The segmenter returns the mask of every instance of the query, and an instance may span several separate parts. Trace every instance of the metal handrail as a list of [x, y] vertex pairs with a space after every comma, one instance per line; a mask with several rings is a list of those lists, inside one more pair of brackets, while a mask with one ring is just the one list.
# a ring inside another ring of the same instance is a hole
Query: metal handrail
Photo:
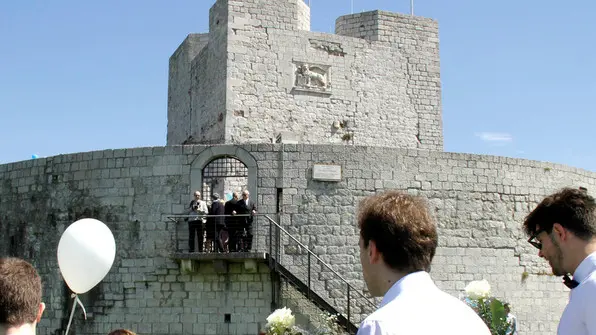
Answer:
[[349, 283], [341, 275], [331, 268], [331, 266], [329, 265], [315, 254], [306, 246], [298, 240], [287, 231], [279, 224], [274, 220], [265, 214], [266, 215], [262, 215], [269, 220], [269, 221], [275, 225], [288, 236], [302, 247], [305, 248], [308, 253], [316, 258], [320, 262], [329, 270], [339, 278], [346, 284], [348, 288], [348, 292], [350, 292], [350, 289], [356, 292], [360, 297], [365, 299], [371, 306], [376, 307], [376, 305], [372, 302], [365, 296], [357, 290]]
[[[264, 217], [272, 224], [302, 248], [307, 251], [308, 259], [308, 276], [307, 280], [308, 290], [307, 295], [310, 295], [311, 285], [310, 260], [311, 256], [321, 263], [324, 267], [343, 282], [347, 287], [348, 309], [347, 307], [348, 322], [350, 317], [350, 295], [356, 293], [356, 298], [361, 298], [372, 307], [376, 309], [376, 304], [353, 286], [341, 275], [337, 272], [328, 264], [318, 256], [308, 247], [301, 242], [267, 214], [258, 213], [250, 214], [222, 214], [218, 215], [200, 214], [172, 214], [165, 216], [169, 219], [176, 222], [180, 219], [201, 217], [199, 218], [209, 218], [224, 217], [228, 218], [257, 217]], [[279, 235], [276, 239], [278, 244], [274, 249], [272, 237], [273, 230], [270, 227], [269, 232], [269, 254], [279, 262], [278, 257], [281, 257]], [[178, 230], [176, 230], [176, 240], [178, 240]], [[257, 231], [259, 225], [257, 220], [257, 227], [255, 227], [255, 231]]]
[[268, 216], [265, 214], [261, 214], [257, 213], [255, 214], [222, 214], [218, 215], [204, 214], [173, 214], [167, 215], [167, 218], [172, 219], [184, 218], [195, 217], [207, 218], [212, 217], [243, 217], [254, 216], [252, 217], [261, 216]]
[[[180, 219], [193, 219], [197, 218], [200, 220], [205, 220], [211, 218], [236, 218], [240, 219], [244, 218], [251, 217], [255, 218], [264, 216], [265, 214], [256, 213], [242, 214], [212, 214], [191, 213], [187, 214], [168, 214], [164, 217], [177, 224]], [[178, 243], [180, 241], [179, 236], [179, 229], [175, 228], [176, 252], [180, 251]], [[214, 225], [213, 228], [213, 233], [217, 235], [218, 230], [221, 226]], [[255, 229], [258, 229], [258, 220], [255, 220]], [[220, 246], [217, 242], [214, 242], [219, 250]], [[224, 227], [227, 227], [227, 223], [224, 223]], [[201, 239], [200, 235], [198, 238]]]

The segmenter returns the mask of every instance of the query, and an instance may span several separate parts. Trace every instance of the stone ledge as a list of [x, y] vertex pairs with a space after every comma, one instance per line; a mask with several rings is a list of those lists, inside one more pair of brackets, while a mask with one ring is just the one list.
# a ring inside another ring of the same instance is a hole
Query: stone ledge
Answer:
[[212, 262], [215, 272], [221, 274], [225, 274], [229, 272], [228, 263], [243, 263], [245, 272], [258, 272], [258, 263], [266, 261], [267, 257], [266, 253], [252, 252], [218, 253], [196, 253], [176, 253], [172, 255], [172, 258], [179, 262], [181, 272], [188, 274], [198, 273], [202, 263]]
[[171, 257], [177, 260], [186, 260], [207, 261], [221, 260], [225, 261], [236, 262], [242, 262], [246, 260], [267, 260], [267, 255], [263, 252], [244, 252], [222, 253], [204, 253], [196, 252], [192, 253], [188, 252], [183, 252], [179, 253], [174, 253]]
[[290, 91], [290, 93], [295, 94], [299, 93], [304, 94], [315, 95], [324, 96], [324, 97], [333, 95], [331, 90], [325, 90], [325, 91], [314, 89], [305, 88], [294, 86]]

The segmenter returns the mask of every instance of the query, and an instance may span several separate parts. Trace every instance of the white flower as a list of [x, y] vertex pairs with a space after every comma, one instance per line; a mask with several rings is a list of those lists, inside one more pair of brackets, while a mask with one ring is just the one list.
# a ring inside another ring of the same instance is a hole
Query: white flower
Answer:
[[491, 291], [490, 284], [484, 279], [480, 281], [473, 281], [468, 284], [465, 288], [466, 295], [470, 298], [473, 299], [488, 298], [490, 295], [490, 289]]
[[282, 329], [288, 329], [294, 326], [295, 322], [295, 318], [292, 314], [292, 312], [289, 308], [283, 307], [285, 308], [278, 309], [266, 318], [267, 322], [266, 328], [273, 328], [281, 330]]

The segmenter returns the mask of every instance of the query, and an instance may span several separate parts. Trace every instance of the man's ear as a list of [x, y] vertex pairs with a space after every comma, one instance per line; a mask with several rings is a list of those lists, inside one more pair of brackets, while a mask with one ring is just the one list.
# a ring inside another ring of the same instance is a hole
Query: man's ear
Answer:
[[570, 237], [569, 233], [570, 234], [562, 225], [558, 223], [554, 223], [553, 226], [552, 233], [557, 236], [559, 241], [566, 241]]
[[45, 307], [45, 303], [41, 302], [38, 309], [38, 314], [36, 319], [36, 323], [39, 323], [41, 319], [41, 318], [46, 306]]
[[375, 242], [371, 240], [370, 239], [368, 248], [369, 256], [370, 263], [373, 264], [378, 263], [381, 258], [381, 254], [378, 249]]

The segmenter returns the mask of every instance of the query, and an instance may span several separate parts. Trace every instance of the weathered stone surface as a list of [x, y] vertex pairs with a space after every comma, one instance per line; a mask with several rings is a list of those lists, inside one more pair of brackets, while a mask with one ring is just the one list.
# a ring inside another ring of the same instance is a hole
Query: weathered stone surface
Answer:
[[[206, 34], [189, 36], [170, 59], [168, 146], [186, 143], [274, 143], [280, 133], [300, 143], [381, 146], [443, 150], [439, 56], [437, 23], [429, 19], [379, 11], [343, 16], [336, 21], [336, 34], [308, 32], [310, 11], [303, 0], [274, 1], [256, 0], [250, 1], [217, 1], [210, 13], [210, 31]], [[304, 76], [300, 69], [305, 64], [314, 69]]]
[[[0, 165], [0, 254], [28, 258], [39, 270], [45, 286], [44, 299], [48, 307], [39, 327], [42, 334], [56, 334], [65, 329], [71, 302], [57, 266], [56, 251], [59, 238], [69, 224], [82, 217], [94, 217], [106, 223], [116, 236], [117, 254], [113, 268], [100, 286], [81, 297], [90, 314], [87, 322], [76, 316], [73, 331], [86, 334], [105, 334], [116, 328], [130, 328], [141, 334], [255, 334], [269, 313], [276, 285], [262, 262], [229, 263], [216, 270], [211, 263], [175, 262], [172, 256], [187, 248], [187, 223], [168, 220], [168, 215], [185, 211], [192, 190], [201, 189], [203, 168], [215, 158], [230, 155], [242, 161], [248, 169], [247, 186], [260, 211], [278, 221], [300, 244], [282, 234], [280, 263], [342, 313], [347, 311], [347, 283], [351, 284], [350, 303], [351, 321], [358, 322], [375, 308], [358, 296], [367, 294], [361, 273], [355, 217], [360, 199], [393, 188], [425, 197], [438, 223], [441, 242], [430, 273], [440, 287], [457, 297], [470, 280], [488, 278], [496, 295], [510, 302], [519, 322], [520, 334], [553, 334], [569, 293], [527, 242], [519, 226], [525, 216], [542, 197], [564, 186], [595, 188], [596, 173], [559, 165], [511, 158], [443, 152], [437, 22], [428, 19], [378, 11], [342, 16], [336, 20], [336, 35], [309, 32], [310, 10], [302, 0], [217, 0], [210, 12], [209, 34], [190, 34], [170, 59], [167, 147], [135, 148], [79, 153]], [[256, 218], [254, 251], [269, 252], [271, 223], [263, 217]], [[314, 164], [340, 164], [342, 179], [332, 182], [312, 180]], [[282, 301], [295, 306], [307, 317], [316, 312], [294, 291], [282, 290]], [[318, 64], [319, 76], [296, 71], [296, 64]], [[535, 312], [537, 298], [542, 301], [540, 314]], [[231, 315], [230, 323], [223, 322], [225, 314]], [[309, 256], [308, 248], [319, 257]], [[281, 144], [274, 144], [279, 133]]]
[[[547, 265], [526, 241], [519, 225], [524, 217], [543, 196], [563, 186], [595, 188], [596, 173], [560, 165], [511, 158], [376, 147], [340, 147], [329, 145], [277, 145], [265, 144], [243, 146], [256, 161], [257, 200], [261, 213], [269, 214], [361, 292], [366, 292], [362, 279], [357, 247], [358, 237], [355, 214], [359, 200], [368, 195], [393, 188], [424, 196], [437, 219], [440, 235], [440, 246], [431, 272], [440, 287], [457, 296], [469, 280], [487, 278], [497, 295], [511, 302], [524, 334], [552, 334], [569, 293], [557, 278], [551, 276]], [[229, 284], [225, 284], [225, 275], [201, 273], [208, 270], [201, 265], [198, 275], [185, 275], [170, 257], [177, 249], [176, 236], [180, 232], [178, 247], [185, 246], [185, 223], [174, 224], [164, 217], [187, 203], [191, 184], [190, 164], [206, 147], [198, 146], [186, 154], [172, 154], [170, 147], [135, 149], [136, 156], [120, 157], [120, 150], [64, 155], [0, 166], [0, 253], [20, 256], [30, 260], [40, 269], [46, 289], [44, 299], [50, 307], [40, 327], [42, 333], [50, 333], [65, 326], [70, 301], [58, 270], [55, 256], [58, 240], [67, 225], [81, 217], [94, 217], [106, 223], [113, 231], [117, 241], [117, 259], [108, 277], [97, 289], [84, 296], [93, 317], [86, 322], [76, 320], [76, 328], [87, 334], [105, 334], [112, 326], [129, 326], [141, 332], [159, 333], [167, 327], [197, 334], [208, 334], [207, 323], [221, 328], [224, 320], [211, 320], [211, 313], [253, 313], [253, 308], [243, 304], [260, 304], [263, 308], [246, 320], [233, 316], [230, 327], [255, 326], [269, 313], [271, 289], [269, 275], [264, 268], [255, 274], [233, 264], [229, 268]], [[340, 310], [345, 308], [345, 289], [335, 276], [312, 261], [311, 280], [317, 292]], [[306, 280], [307, 254], [288, 239], [282, 263], [296, 275]], [[344, 177], [340, 182], [318, 182], [307, 176], [314, 163], [341, 164]], [[268, 227], [266, 219], [258, 218], [258, 247], [268, 253]], [[267, 181], [272, 178], [295, 186], [284, 188], [282, 197], [276, 197], [276, 186]], [[354, 320], [363, 317], [370, 309], [351, 306]], [[540, 314], [533, 313], [537, 297], [545, 300]], [[257, 283], [263, 289], [248, 289], [248, 283]], [[170, 315], [174, 321], [156, 321], [164, 315]], [[232, 303], [232, 295], [245, 302]], [[260, 174], [274, 164], [270, 174]]]

